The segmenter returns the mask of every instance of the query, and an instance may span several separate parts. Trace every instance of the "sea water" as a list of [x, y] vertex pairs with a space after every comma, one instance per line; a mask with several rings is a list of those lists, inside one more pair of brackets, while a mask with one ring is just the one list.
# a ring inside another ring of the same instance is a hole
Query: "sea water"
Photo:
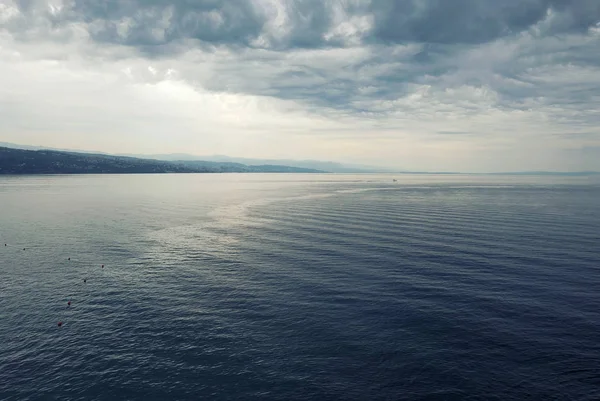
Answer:
[[189, 175], [38, 176], [0, 177], [0, 400], [352, 400], [600, 400], [600, 183], [588, 177], [412, 175], [195, 174]]

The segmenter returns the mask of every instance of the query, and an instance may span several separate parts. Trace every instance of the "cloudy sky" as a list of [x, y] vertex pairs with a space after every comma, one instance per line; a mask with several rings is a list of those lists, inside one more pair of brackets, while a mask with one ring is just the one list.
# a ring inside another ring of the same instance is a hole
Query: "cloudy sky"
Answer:
[[431, 171], [600, 170], [600, 0], [113, 0], [0, 0], [0, 141], [25, 144], [120, 153], [163, 153], [224, 154], [243, 157], [335, 160]]

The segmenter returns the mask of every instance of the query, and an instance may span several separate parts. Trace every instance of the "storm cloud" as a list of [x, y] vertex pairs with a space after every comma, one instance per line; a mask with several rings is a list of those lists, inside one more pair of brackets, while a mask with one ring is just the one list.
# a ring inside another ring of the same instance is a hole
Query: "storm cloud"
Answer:
[[[600, 144], [600, 2], [596, 0], [373, 0], [294, 0], [182, 0], [175, 2], [160, 0], [0, 0], [0, 136], [17, 141], [19, 137], [52, 145], [49, 130], [63, 144], [111, 151], [144, 149], [158, 153], [192, 148], [198, 153], [236, 153], [243, 156], [330, 158], [418, 169], [486, 171], [520, 169], [600, 169], [600, 155], [589, 156]], [[52, 96], [54, 102], [42, 102], [43, 96]], [[115, 146], [112, 133], [120, 138]]]

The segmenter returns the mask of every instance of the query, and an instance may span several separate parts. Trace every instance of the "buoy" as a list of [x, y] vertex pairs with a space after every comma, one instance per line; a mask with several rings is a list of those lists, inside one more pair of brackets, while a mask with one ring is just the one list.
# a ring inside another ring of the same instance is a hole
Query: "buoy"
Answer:
[[71, 259], [69, 256], [68, 260], [70, 261]]
[[104, 268], [104, 264], [102, 264], [102, 268]]
[[85, 284], [87, 281], [87, 279], [86, 279], [83, 280]]
[[63, 323], [64, 322], [58, 322], [58, 327], [61, 327]]
[[72, 305], [71, 304], [71, 301], [68, 301], [68, 306]]
[[26, 248], [23, 248], [23, 250], [26, 250]]

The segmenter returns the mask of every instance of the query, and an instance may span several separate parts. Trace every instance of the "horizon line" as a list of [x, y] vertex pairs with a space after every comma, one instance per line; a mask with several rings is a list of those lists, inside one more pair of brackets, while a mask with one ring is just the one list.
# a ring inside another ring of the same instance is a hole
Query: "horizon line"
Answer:
[[[326, 171], [310, 173], [311, 174], [428, 174], [433, 175], [437, 174], [442, 175], [600, 175], [600, 171], [590, 170], [566, 171], [538, 170], [496, 171], [478, 172], [456, 171], [425, 171], [397, 170], [393, 168], [378, 166], [369, 166], [365, 165], [363, 168], [353, 167], [348, 167], [348, 169], [356, 168], [357, 172], [332, 172]], [[192, 161], [200, 161], [211, 162], [208, 160], [203, 160], [202, 157], [217, 157], [221, 156], [233, 159], [251, 159], [277, 161], [311, 162], [339, 164], [343, 166], [347, 162], [339, 162], [326, 160], [306, 159], [275, 159], [230, 156], [219, 154], [201, 156], [187, 153], [141, 154], [123, 153], [110, 153], [99, 151], [55, 148], [41, 145], [26, 145], [7, 142], [0, 142], [0, 146], [8, 149], [12, 149], [34, 151], [49, 151], [66, 153], [93, 154], [120, 157], [125, 157], [148, 160], [165, 161], [158, 159], [149, 159], [143, 156], [174, 155], [185, 155], [199, 158]], [[172, 162], [179, 162], [187, 160], [169, 160]], [[37, 149], [25, 149], [21, 147], [39, 148]], [[260, 165], [248, 164], [248, 166], [258, 166]], [[287, 167], [293, 166], [281, 165]], [[13, 147], [4, 145], [12, 145]]]

